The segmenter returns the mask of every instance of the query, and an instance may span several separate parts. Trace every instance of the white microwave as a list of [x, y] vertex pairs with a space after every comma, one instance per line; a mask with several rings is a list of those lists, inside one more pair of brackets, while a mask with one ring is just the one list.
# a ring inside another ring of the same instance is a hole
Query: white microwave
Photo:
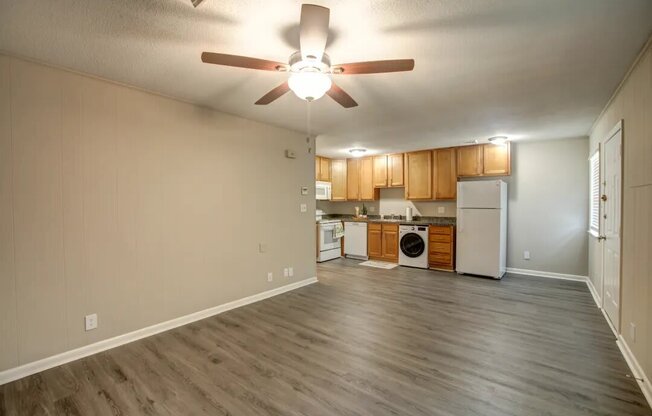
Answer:
[[330, 200], [331, 198], [331, 183], [329, 182], [325, 182], [317, 181], [315, 190], [316, 196], [316, 200]]

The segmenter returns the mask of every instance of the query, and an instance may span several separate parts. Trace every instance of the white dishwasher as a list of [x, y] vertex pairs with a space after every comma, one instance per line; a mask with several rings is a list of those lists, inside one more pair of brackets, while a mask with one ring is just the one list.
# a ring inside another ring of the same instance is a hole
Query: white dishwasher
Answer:
[[344, 253], [346, 257], [364, 260], [368, 260], [367, 249], [367, 222], [344, 222]]

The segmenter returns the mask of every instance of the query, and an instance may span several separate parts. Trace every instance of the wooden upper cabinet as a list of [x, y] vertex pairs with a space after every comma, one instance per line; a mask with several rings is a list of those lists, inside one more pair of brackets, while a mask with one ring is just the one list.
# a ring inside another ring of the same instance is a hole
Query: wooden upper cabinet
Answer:
[[483, 173], [483, 145], [473, 145], [469, 146], [457, 147], [457, 176], [481, 176]]
[[485, 144], [483, 146], [483, 175], [491, 176], [510, 175], [511, 171], [510, 144], [508, 143], [503, 145]]
[[405, 183], [404, 182], [404, 156], [403, 152], [398, 154], [392, 154], [387, 156], [388, 164], [388, 187], [403, 187]]
[[359, 184], [360, 180], [359, 173], [359, 159], [347, 159], [347, 200], [359, 200]]
[[347, 161], [344, 159], [335, 159], [331, 161], [331, 200], [334, 201], [345, 201], [347, 198]]
[[388, 155], [379, 155], [373, 157], [373, 186], [383, 188], [388, 186]]
[[446, 148], [433, 150], [433, 193], [434, 199], [441, 200], [456, 200], [457, 176], [456, 169], [457, 161], [455, 148]]
[[376, 193], [374, 186], [374, 175], [373, 166], [374, 162], [372, 157], [368, 157], [360, 159], [359, 164], [359, 176], [360, 180], [359, 191], [359, 200], [374, 200]]
[[379, 155], [373, 157], [373, 167], [374, 187], [378, 188], [393, 187], [404, 187], [404, 154], [400, 153], [400, 154]]
[[431, 151], [422, 151], [405, 153], [405, 198], [411, 200], [415, 200], [432, 199], [432, 164]]
[[323, 157], [317, 156], [315, 158], [315, 164], [316, 180], [318, 181], [331, 182], [331, 159]]
[[322, 181], [329, 182], [331, 181], [331, 159], [321, 157], [321, 167], [320, 169]]

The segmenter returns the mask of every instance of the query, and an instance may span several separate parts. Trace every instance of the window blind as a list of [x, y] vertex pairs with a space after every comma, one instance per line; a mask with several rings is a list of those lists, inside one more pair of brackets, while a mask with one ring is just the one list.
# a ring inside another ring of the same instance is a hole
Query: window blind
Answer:
[[597, 151], [590, 157], [590, 212], [589, 214], [590, 224], [589, 230], [599, 235], [599, 226], [600, 222], [599, 218], [600, 210], [600, 168], [599, 151]]

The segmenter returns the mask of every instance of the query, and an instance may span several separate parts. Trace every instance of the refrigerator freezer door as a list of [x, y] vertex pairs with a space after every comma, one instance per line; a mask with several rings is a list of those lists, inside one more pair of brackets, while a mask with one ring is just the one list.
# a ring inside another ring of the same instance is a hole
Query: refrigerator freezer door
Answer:
[[458, 188], [457, 192], [458, 198], [457, 202], [458, 208], [500, 208], [503, 200], [502, 192], [505, 187], [503, 186], [504, 182], [499, 180], [492, 180], [490, 181], [470, 181], [458, 182]]
[[458, 209], [457, 215], [456, 272], [500, 278], [504, 273], [504, 266], [501, 261], [501, 209]]

